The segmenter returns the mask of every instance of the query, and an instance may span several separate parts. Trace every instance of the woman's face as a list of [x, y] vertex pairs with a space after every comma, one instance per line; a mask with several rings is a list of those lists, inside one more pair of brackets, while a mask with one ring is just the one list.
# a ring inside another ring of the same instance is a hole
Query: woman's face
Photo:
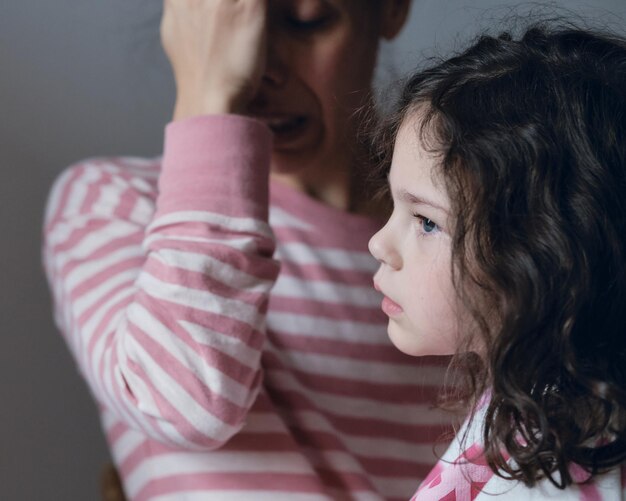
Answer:
[[442, 182], [438, 180], [438, 159], [422, 147], [417, 131], [417, 119], [408, 117], [398, 132], [389, 177], [389, 183], [394, 203], [393, 213], [387, 223], [370, 241], [369, 250], [381, 264], [374, 280], [376, 288], [385, 295], [381, 308], [389, 316], [388, 333], [395, 346], [405, 353], [416, 356], [429, 355], [448, 355], [456, 352], [458, 341], [459, 324], [463, 322], [452, 279], [450, 227], [454, 224], [451, 216], [450, 201]]
[[293, 174], [309, 167], [346, 162], [346, 154], [355, 143], [355, 111], [366, 102], [369, 94], [380, 36], [394, 37], [405, 19], [396, 20], [397, 28], [390, 25], [398, 18], [389, 13], [387, 21], [383, 15], [392, 8], [407, 2], [399, 0], [269, 0], [268, 53], [266, 71], [259, 91], [250, 106], [249, 114], [267, 123], [275, 135], [273, 167], [276, 172]]

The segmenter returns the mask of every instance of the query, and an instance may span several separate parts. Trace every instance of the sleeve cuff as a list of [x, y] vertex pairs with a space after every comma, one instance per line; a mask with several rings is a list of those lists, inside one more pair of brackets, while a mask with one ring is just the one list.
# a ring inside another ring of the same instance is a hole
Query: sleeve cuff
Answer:
[[250, 217], [267, 221], [269, 198], [269, 170], [272, 147], [272, 132], [261, 122], [246, 117], [234, 115], [216, 115], [195, 117], [169, 123], [166, 128], [162, 170], [159, 181], [159, 192], [156, 217], [172, 212], [185, 211], [209, 211], [236, 217]]

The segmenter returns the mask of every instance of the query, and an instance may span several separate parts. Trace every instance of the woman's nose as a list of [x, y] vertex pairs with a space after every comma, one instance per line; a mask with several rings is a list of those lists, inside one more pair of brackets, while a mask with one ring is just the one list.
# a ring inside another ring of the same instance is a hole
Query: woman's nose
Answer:
[[377, 232], [369, 241], [368, 248], [373, 257], [379, 262], [397, 270], [401, 268], [402, 264], [402, 260], [400, 254], [394, 247], [387, 223], [387, 225]]
[[274, 87], [281, 87], [286, 83], [289, 73], [289, 44], [279, 32], [270, 25], [268, 32], [266, 62], [263, 77], [263, 83], [268, 84]]

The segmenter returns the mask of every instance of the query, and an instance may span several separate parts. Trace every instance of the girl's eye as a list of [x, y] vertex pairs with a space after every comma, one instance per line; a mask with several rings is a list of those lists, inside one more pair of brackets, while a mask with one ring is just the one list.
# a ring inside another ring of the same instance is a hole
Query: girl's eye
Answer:
[[414, 217], [418, 220], [420, 232], [424, 234], [430, 234], [437, 233], [440, 229], [438, 225], [433, 221], [419, 214], [414, 214]]

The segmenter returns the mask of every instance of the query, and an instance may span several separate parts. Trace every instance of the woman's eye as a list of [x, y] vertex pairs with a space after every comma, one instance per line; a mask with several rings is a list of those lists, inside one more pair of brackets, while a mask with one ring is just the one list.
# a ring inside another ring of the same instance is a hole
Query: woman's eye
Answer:
[[317, 17], [308, 19], [304, 19], [296, 17], [289, 17], [287, 20], [288, 25], [294, 30], [299, 31], [312, 31], [324, 28], [331, 21], [332, 15], [323, 15]]
[[277, 18], [282, 20], [283, 26], [296, 34], [307, 34], [322, 31], [334, 24], [339, 17], [340, 11], [334, 6], [326, 0], [290, 0], [287, 2], [277, 2], [281, 7], [275, 12], [281, 17]]

